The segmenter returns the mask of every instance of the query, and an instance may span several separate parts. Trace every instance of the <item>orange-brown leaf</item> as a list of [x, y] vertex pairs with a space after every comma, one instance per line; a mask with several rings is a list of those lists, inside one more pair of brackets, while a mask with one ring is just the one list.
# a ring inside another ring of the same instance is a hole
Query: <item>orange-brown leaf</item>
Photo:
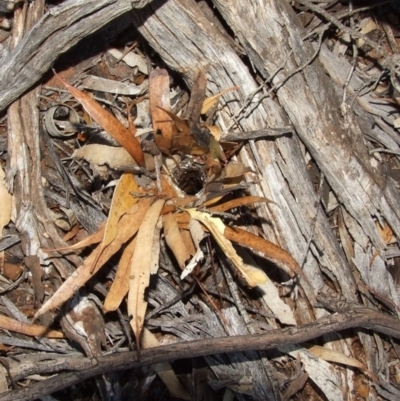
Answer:
[[295, 273], [304, 279], [308, 284], [308, 281], [302, 269], [293, 257], [287, 252], [277, 245], [261, 237], [239, 228], [230, 226], [226, 226], [224, 234], [226, 238], [243, 246], [262, 252], [266, 258], [285, 270], [289, 275], [293, 275]]
[[[114, 191], [112, 202], [104, 233], [104, 236], [100, 245], [100, 249], [98, 256], [100, 256], [102, 251], [116, 238], [118, 231], [118, 224], [121, 217], [124, 214], [135, 204], [136, 204], [139, 198], [132, 197], [132, 192], [139, 192], [139, 189], [134, 179], [133, 175], [129, 173], [124, 173], [121, 177]], [[97, 261], [95, 259], [93, 267]]]
[[129, 284], [130, 266], [131, 260], [135, 247], [136, 241], [135, 237], [125, 248], [119, 262], [115, 277], [113, 282], [108, 293], [104, 302], [104, 311], [107, 312], [116, 310], [120, 305], [123, 299], [128, 292], [129, 288]]
[[165, 239], [168, 246], [170, 248], [176, 259], [180, 268], [183, 269], [186, 261], [190, 258], [190, 254], [186, 246], [173, 214], [171, 213], [163, 216], [163, 224]]
[[68, 90], [82, 105], [88, 114], [108, 133], [122, 146], [126, 149], [139, 166], [144, 166], [144, 155], [139, 142], [125, 126], [109, 112], [87, 94], [70, 85], [54, 72], [55, 74]]
[[52, 338], [64, 338], [63, 333], [55, 330], [50, 329], [45, 326], [27, 323], [19, 321], [3, 315], [0, 315], [0, 329], [7, 330], [23, 334], [30, 336], [47, 337]]
[[245, 196], [247, 197], [238, 198], [225, 202], [219, 205], [208, 208], [212, 211], [217, 212], [224, 212], [231, 209], [251, 204], [262, 202], [267, 202], [265, 203], [274, 202], [266, 198], [258, 196]]

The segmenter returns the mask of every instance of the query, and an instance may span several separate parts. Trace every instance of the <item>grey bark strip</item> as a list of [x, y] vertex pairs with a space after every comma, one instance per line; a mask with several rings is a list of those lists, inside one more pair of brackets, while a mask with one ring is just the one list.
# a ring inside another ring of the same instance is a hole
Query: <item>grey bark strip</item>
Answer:
[[[362, 134], [351, 109], [346, 110], [345, 115], [341, 114], [340, 105], [332, 84], [323, 72], [320, 64], [316, 61], [293, 76], [277, 91], [277, 95], [301, 139], [323, 172], [338, 198], [352, 216], [356, 219], [377, 249], [382, 252], [386, 245], [376, 229], [375, 218], [382, 215], [399, 237], [400, 234], [400, 208], [393, 182], [388, 182], [385, 188], [381, 173], [373, 169], [364, 145]], [[249, 2], [214, 0], [215, 4], [228, 24], [239, 39], [258, 71], [266, 78], [276, 72], [279, 67], [284, 66], [273, 78], [272, 83], [276, 85], [285, 80], [290, 73], [306, 63], [315, 51], [310, 44], [301, 40], [305, 35], [294, 12], [285, 0], [253, 0]], [[239, 23], [237, 15], [246, 15]]]
[[35, 84], [51, 67], [60, 55], [74, 46], [83, 38], [95, 32], [118, 17], [134, 8], [141, 8], [152, 0], [133, 0], [129, 1], [123, 0], [70, 0], [49, 10], [25, 36], [14, 50], [0, 64], [0, 111], [4, 109]]

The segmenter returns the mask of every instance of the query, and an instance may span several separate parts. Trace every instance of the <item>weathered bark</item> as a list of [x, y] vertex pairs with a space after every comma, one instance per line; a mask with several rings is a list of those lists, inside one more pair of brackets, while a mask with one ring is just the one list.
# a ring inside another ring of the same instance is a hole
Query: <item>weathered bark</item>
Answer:
[[40, 19], [24, 37], [18, 45], [0, 65], [0, 112], [23, 93], [34, 85], [51, 67], [57, 58], [75, 45], [83, 38], [95, 32], [118, 17], [134, 8], [141, 8], [152, 0], [133, 0], [129, 1], [123, 0], [70, 0], [57, 7], [53, 8]]
[[[340, 115], [340, 103], [335, 89], [318, 62], [314, 61], [289, 79], [277, 92], [280, 103], [285, 108], [286, 115], [277, 103], [270, 98], [261, 100], [255, 96], [249, 106], [252, 111], [236, 125], [236, 129], [246, 131], [286, 125], [292, 121], [301, 140], [324, 174], [337, 197], [362, 228], [377, 250], [382, 251], [385, 245], [375, 225], [375, 218], [382, 216], [399, 235], [399, 219], [398, 194], [390, 179], [385, 186], [384, 181], [371, 166], [359, 127], [352, 110], [347, 109], [344, 115]], [[250, 148], [241, 150], [241, 159], [262, 177], [260, 184], [251, 188], [253, 194], [265, 196], [277, 203], [257, 208], [258, 215], [273, 224], [264, 224], [263, 228], [269, 239], [274, 239], [300, 263], [307, 253], [304, 269], [315, 290], [322, 287], [322, 272], [328, 276], [349, 300], [355, 300], [355, 279], [322, 210], [317, 213], [318, 197], [306, 170], [304, 157], [297, 136], [279, 138], [274, 141], [250, 141]], [[232, 117], [258, 87], [226, 38], [204, 17], [195, 3], [189, 0], [171, 0], [166, 3], [156, 1], [133, 15], [136, 25], [144, 37], [170, 67], [182, 75], [190, 88], [196, 68], [205, 68], [209, 79], [209, 93], [214, 94], [233, 85], [239, 86], [239, 91], [225, 96], [226, 104], [220, 114], [221, 127], [228, 126], [232, 121]], [[215, 2], [223, 16], [241, 41], [251, 61], [265, 78], [282, 68], [274, 77], [272, 84], [279, 85], [292, 72], [311, 60], [314, 49], [300, 40], [304, 35], [286, 1]], [[361, 334], [369, 367], [374, 371], [374, 353], [370, 338]], [[307, 305], [300, 298], [297, 302], [297, 320], [303, 322], [312, 319]], [[352, 372], [348, 369], [343, 377], [338, 370], [331, 380], [339, 387], [352, 381]], [[383, 271], [379, 274], [389, 294], [395, 295], [392, 277]], [[339, 352], [346, 352], [337, 341], [330, 345]], [[304, 286], [309, 299], [313, 299], [313, 290]], [[324, 312], [315, 308], [312, 313], [319, 317]], [[309, 239], [313, 240], [308, 251], [307, 244]], [[316, 216], [315, 231], [311, 230]], [[327, 336], [326, 341], [332, 341], [333, 337]]]
[[[7, 175], [10, 191], [14, 194], [16, 218], [15, 225], [20, 233], [25, 256], [38, 256], [42, 263], [46, 258], [41, 249], [43, 247], [51, 248], [56, 244], [60, 245], [61, 241], [53, 224], [48, 217], [47, 208], [43, 192], [40, 158], [39, 123], [39, 111], [38, 106], [40, 91], [40, 87], [37, 87], [12, 104], [8, 110], [8, 144], [9, 162], [7, 170]], [[37, 21], [43, 13], [44, 7], [44, 1], [36, 1], [32, 7], [26, 5], [16, 12], [14, 17], [13, 42], [14, 47], [20, 42], [26, 33]], [[62, 277], [66, 277], [73, 271], [67, 261], [61, 259], [54, 261]], [[78, 257], [71, 258], [77, 263]]]
[[[317, 62], [313, 62], [289, 79], [277, 92], [278, 97], [301, 139], [329, 182], [339, 200], [359, 223], [374, 245], [379, 251], [383, 251], [386, 246], [376, 227], [375, 217], [382, 215], [396, 233], [400, 236], [400, 212], [398, 196], [393, 197], [393, 182], [388, 182], [385, 189], [382, 173], [373, 168], [363, 142], [361, 131], [351, 110], [340, 110], [340, 104], [331, 83]], [[258, 71], [266, 78], [275, 74], [272, 83], [278, 85], [286, 80], [291, 73], [311, 60], [315, 49], [310, 44], [301, 40], [305, 34], [289, 4], [281, 0], [254, 0], [249, 3], [235, 1], [215, 0], [214, 2], [224, 18], [241, 42]], [[246, 18], [237, 19], [237, 15], [246, 15]]]

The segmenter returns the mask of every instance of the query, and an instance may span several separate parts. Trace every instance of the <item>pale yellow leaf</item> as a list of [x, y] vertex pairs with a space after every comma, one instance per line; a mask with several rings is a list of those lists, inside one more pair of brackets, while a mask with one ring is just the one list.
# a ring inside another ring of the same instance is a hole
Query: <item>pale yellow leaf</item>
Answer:
[[160, 246], [161, 233], [162, 225], [162, 217], [160, 216], [157, 222], [156, 226], [154, 230], [152, 248], [151, 252], [150, 273], [152, 275], [157, 273], [159, 268]]
[[219, 97], [220, 97], [230, 91], [236, 90], [240, 88], [236, 86], [234, 87], [228, 88], [217, 94], [204, 100], [201, 111], [201, 114], [204, 114], [218, 101]]
[[138, 345], [141, 331], [142, 331], [147, 304], [144, 298], [145, 291], [149, 284], [151, 272], [152, 256], [152, 250], [154, 235], [159, 216], [165, 201], [160, 198], [149, 208], [144, 217], [136, 238], [136, 245], [134, 253], [131, 260], [130, 278], [130, 282], [128, 298], [128, 315], [133, 316], [130, 322], [131, 326], [136, 338], [137, 345]]
[[116, 169], [121, 166], [126, 166], [130, 167], [137, 166], [137, 164], [127, 150], [122, 147], [115, 147], [106, 145], [98, 144], [88, 144], [74, 151], [71, 157], [74, 158], [82, 158], [89, 162], [100, 166], [107, 165], [112, 168]]
[[[168, 389], [170, 394], [172, 397], [187, 400], [191, 400], [191, 396], [180, 383], [170, 364], [166, 362], [152, 365], [152, 368], [164, 383]], [[157, 338], [148, 330], [145, 327], [141, 336], [141, 344], [144, 349], [147, 348], [159, 347], [160, 344]]]
[[215, 139], [219, 142], [221, 138], [221, 128], [217, 126], [214, 126], [206, 125], [206, 127], [210, 132]]
[[261, 270], [245, 264], [236, 252], [232, 244], [224, 235], [225, 225], [220, 218], [213, 217], [208, 213], [199, 211], [199, 210], [193, 208], [191, 209], [186, 209], [192, 218], [201, 222], [209, 230], [220, 247], [227, 257], [234, 265], [238, 269], [242, 276], [250, 287], [255, 287], [266, 282], [268, 278], [265, 273]]
[[363, 20], [360, 23], [361, 28], [360, 31], [361, 34], [365, 35], [373, 31], [378, 29], [378, 27], [372, 18], [367, 18]]
[[347, 356], [341, 352], [336, 351], [328, 348], [315, 345], [307, 347], [308, 351], [315, 356], [329, 362], [339, 363], [345, 365], [357, 368], [361, 370], [365, 374], [377, 383], [379, 383], [379, 379], [377, 377], [372, 371], [368, 370], [367, 366], [363, 364], [363, 363], [352, 357]]
[[0, 238], [2, 235], [2, 231], [4, 227], [9, 223], [11, 218], [12, 204], [12, 195], [8, 191], [5, 180], [5, 174], [0, 164], [0, 205], [1, 203], [0, 212]]

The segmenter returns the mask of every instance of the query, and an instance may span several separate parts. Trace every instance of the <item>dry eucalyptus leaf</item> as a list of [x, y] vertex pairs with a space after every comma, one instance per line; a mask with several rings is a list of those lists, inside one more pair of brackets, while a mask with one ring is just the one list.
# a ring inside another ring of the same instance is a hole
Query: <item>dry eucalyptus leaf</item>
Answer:
[[89, 162], [100, 166], [103, 165], [107, 165], [111, 168], [116, 169], [121, 165], [131, 167], [137, 166], [137, 164], [128, 152], [123, 148], [97, 144], [88, 144], [81, 148], [75, 150], [71, 157], [74, 158], [82, 158]]
[[291, 325], [297, 325], [293, 312], [287, 304], [280, 298], [278, 290], [272, 282], [269, 280], [259, 286], [263, 291], [263, 298], [265, 302], [269, 308], [276, 317], [282, 324]]
[[5, 180], [5, 174], [3, 169], [0, 164], [0, 202], [1, 206], [0, 211], [0, 238], [2, 235], [2, 231], [4, 227], [10, 222], [12, 209], [12, 195], [8, 191]]
[[306, 347], [308, 351], [317, 357], [325, 360], [329, 362], [334, 362], [358, 368], [365, 372], [366, 368], [364, 364], [354, 358], [349, 357], [342, 353], [325, 347], [314, 345], [315, 346]]
[[239, 89], [240, 88], [236, 86], [234, 87], [228, 88], [217, 94], [204, 100], [203, 105], [201, 110], [201, 114], [206, 114], [214, 105], [219, 99], [222, 95], [226, 94], [227, 92]]
[[[180, 383], [170, 364], [166, 362], [151, 365], [153, 369], [164, 383], [168, 389], [170, 394], [172, 397], [186, 400], [190, 400], [192, 399], [190, 395], [183, 387]], [[159, 347], [160, 344], [156, 337], [148, 330], [145, 327], [141, 336], [141, 344], [144, 349], [147, 348]]]
[[106, 225], [103, 239], [100, 245], [100, 250], [98, 254], [98, 258], [100, 256], [102, 251], [116, 238], [118, 231], [118, 224], [121, 217], [134, 205], [138, 202], [139, 198], [135, 197], [131, 194], [134, 192], [139, 192], [139, 189], [132, 174], [128, 173], [124, 173], [121, 177], [116, 187], [113, 195], [112, 202]]
[[65, 251], [78, 250], [94, 244], [99, 243], [101, 242], [104, 236], [105, 223], [103, 223], [100, 227], [98, 231], [90, 235], [89, 235], [80, 241], [72, 245], [66, 247], [56, 248], [57, 249], [43, 250], [46, 252], [54, 252]]
[[368, 34], [368, 33], [378, 29], [378, 27], [372, 18], [369, 17], [364, 19], [359, 23], [360, 29], [360, 33], [364, 35]]
[[129, 288], [129, 280], [131, 261], [135, 248], [136, 244], [136, 238], [133, 238], [125, 248], [119, 261], [117, 270], [115, 276], [108, 293], [105, 299], [103, 308], [105, 312], [113, 311], [117, 309], [128, 292]]
[[226, 226], [225, 225], [220, 218], [213, 217], [208, 213], [199, 211], [196, 209], [186, 209], [192, 218], [199, 221], [206, 226], [211, 233], [226, 256], [234, 265], [238, 269], [242, 276], [250, 287], [255, 287], [266, 282], [268, 279], [267, 275], [261, 270], [245, 264], [242, 259], [239, 257], [231, 243], [224, 235]]
[[147, 306], [147, 302], [144, 298], [145, 291], [149, 284], [151, 272], [152, 260], [152, 250], [154, 238], [154, 234], [161, 211], [165, 201], [161, 199], [152, 204], [145, 214], [141, 225], [138, 231], [136, 239], [136, 246], [131, 261], [130, 282], [128, 300], [128, 314], [133, 317], [130, 322], [131, 326], [136, 338], [138, 352], [140, 348], [139, 343], [140, 334], [143, 328], [145, 314]]
[[256, 196], [244, 196], [246, 197], [237, 198], [209, 208], [212, 212], [224, 212], [231, 209], [243, 206], [261, 202], [270, 203], [276, 203], [271, 200], [267, 198]]
[[117, 49], [113, 48], [112, 48], [107, 51], [112, 55], [112, 56], [118, 60], [121, 60], [131, 67], [137, 67], [139, 71], [147, 75], [148, 73], [147, 63], [145, 58], [144, 57], [133, 52], [132, 51], [123, 56], [123, 52]]
[[[117, 236], [113, 242], [106, 247], [99, 257], [98, 255], [102, 248], [99, 246], [86, 258], [82, 265], [78, 267], [76, 271], [63, 283], [53, 295], [36, 313], [34, 319], [36, 319], [49, 310], [59, 307], [73, 296], [77, 290], [84, 286], [89, 279], [118, 251], [121, 249], [122, 245], [131, 239], [137, 232], [145, 214], [150, 205], [152, 198], [140, 199], [137, 204], [121, 218]], [[93, 272], [90, 270], [97, 258], [98, 260]]]
[[149, 79], [150, 110], [154, 132], [154, 139], [156, 144], [160, 151], [170, 155], [172, 144], [172, 140], [174, 133], [174, 127], [171, 119], [166, 112], [170, 112], [170, 102], [169, 79], [168, 72], [164, 69], [156, 69], [151, 72]]
[[[304, 282], [309, 285], [305, 274], [295, 259], [286, 251], [277, 245], [265, 239], [245, 230], [231, 226], [226, 226], [225, 231], [225, 235], [228, 239], [248, 248], [262, 252], [266, 258], [281, 268], [289, 275], [293, 278], [294, 273], [303, 278]], [[314, 298], [313, 293], [310, 288], [310, 291], [307, 295]]]
[[40, 337], [59, 338], [64, 338], [64, 334], [56, 330], [52, 330], [45, 326], [33, 324], [22, 322], [6, 316], [0, 314], [0, 329], [7, 330], [19, 333], [30, 336]]
[[182, 280], [191, 273], [198, 264], [198, 263], [204, 259], [204, 254], [200, 247], [200, 243], [206, 235], [203, 230], [200, 223], [196, 220], [191, 218], [189, 224], [189, 228], [192, 239], [196, 248], [196, 252], [185, 268], [181, 274], [180, 278]]
[[68, 90], [82, 105], [88, 114], [108, 133], [122, 146], [125, 148], [132, 157], [140, 166], [144, 166], [144, 155], [139, 142], [125, 126], [115, 117], [87, 94], [70, 85], [54, 72], [55, 74]]
[[187, 249], [173, 214], [169, 212], [169, 214], [163, 216], [163, 220], [164, 232], [165, 239], [168, 246], [170, 248], [176, 259], [180, 268], [184, 270], [185, 262], [190, 258], [190, 254]]
[[139, 96], [147, 91], [147, 84], [145, 83], [139, 86], [129, 82], [122, 82], [103, 78], [91, 75], [87, 75], [82, 81], [82, 86], [87, 89], [99, 91], [109, 93], [111, 93], [129, 96]]
[[219, 179], [226, 180], [237, 178], [242, 178], [245, 174], [249, 172], [253, 172], [250, 167], [246, 167], [243, 163], [239, 162], [229, 162], [224, 168], [221, 173], [220, 177], [218, 177]]
[[152, 247], [151, 252], [150, 272], [151, 276], [157, 273], [159, 268], [160, 246], [161, 237], [162, 221], [162, 217], [160, 216], [155, 227], [153, 237]]
[[318, 345], [314, 345], [307, 348], [309, 352], [317, 357], [322, 359], [328, 362], [333, 362], [353, 367], [360, 369], [365, 374], [372, 379], [375, 383], [379, 383], [379, 380], [373, 372], [369, 370], [363, 363], [352, 357], [347, 356], [341, 352], [336, 351], [328, 348], [319, 346]]

